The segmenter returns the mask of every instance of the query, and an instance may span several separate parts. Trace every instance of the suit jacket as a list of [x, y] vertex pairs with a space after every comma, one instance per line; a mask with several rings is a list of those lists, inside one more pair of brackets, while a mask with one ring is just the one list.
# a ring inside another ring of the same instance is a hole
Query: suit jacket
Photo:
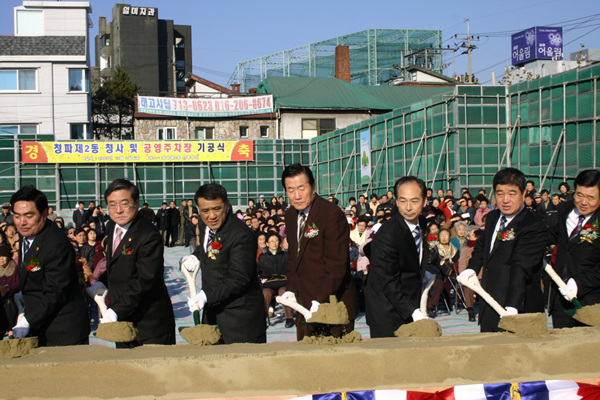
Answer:
[[75, 227], [76, 228], [80, 228], [84, 223], [83, 212], [78, 209], [76, 209], [73, 213], [73, 220]]
[[356, 290], [351, 278], [349, 260], [349, 229], [347, 220], [343, 212], [338, 207], [316, 194], [304, 226], [306, 230], [314, 223], [319, 232], [316, 237], [308, 238], [304, 236], [305, 232], [301, 232], [300, 250], [298, 253], [298, 211], [291, 205], [285, 215], [287, 237], [288, 241], [287, 280], [287, 290], [295, 293], [298, 302], [309, 310], [313, 299], [323, 304], [329, 301], [329, 295], [336, 295], [337, 299], [345, 303], [351, 320], [355, 319], [358, 314], [358, 308]]
[[108, 248], [107, 255], [108, 296], [110, 308], [117, 314], [119, 321], [131, 321], [138, 330], [137, 341], [142, 343], [146, 340], [164, 335], [175, 330], [175, 323], [173, 309], [169, 294], [164, 279], [163, 240], [156, 227], [138, 213], [135, 217], [113, 256], [113, 240], [115, 224], [112, 220], [107, 225]]
[[[500, 215], [500, 210], [494, 210], [487, 215], [485, 232], [478, 240], [468, 267], [478, 273], [483, 267], [482, 286], [502, 307], [514, 307], [521, 313], [544, 312], [544, 298], [541, 289], [541, 278], [542, 260], [548, 239], [547, 229], [542, 221], [524, 206], [502, 231], [498, 233], [495, 242], [491, 243], [493, 234]], [[482, 332], [498, 331], [499, 315], [484, 301], [480, 299], [480, 307], [479, 318]], [[497, 239], [502, 232], [509, 232], [515, 235], [513, 239], [504, 241]]]
[[[89, 321], [88, 312], [78, 282], [78, 274], [76, 269], [74, 248], [61, 230], [48, 219], [42, 230], [35, 238], [18, 269], [20, 281], [20, 288], [24, 296], [25, 304], [25, 316], [30, 325], [30, 336], [38, 336], [40, 345], [57, 346], [69, 345], [79, 343], [89, 335]], [[23, 238], [20, 238], [20, 245], [19, 260], [22, 260]], [[37, 264], [38, 271], [29, 271], [26, 266]]]
[[[367, 280], [365, 292], [366, 308], [366, 319], [371, 331], [371, 337], [394, 337], [394, 331], [407, 322], [412, 322], [412, 313], [419, 307], [422, 290], [422, 279], [429, 256], [428, 244], [423, 240], [422, 250], [423, 254], [420, 262], [413, 235], [401, 214], [397, 214], [383, 224], [375, 236], [371, 244], [371, 265]], [[423, 239], [426, 229], [426, 219], [420, 216], [419, 223]]]
[[202, 286], [207, 298], [207, 303], [204, 308], [202, 322], [206, 324], [217, 325], [221, 332], [224, 343], [255, 342], [258, 337], [265, 334], [266, 328], [266, 319], [263, 296], [257, 274], [256, 261], [257, 241], [249, 228], [229, 210], [225, 223], [216, 231], [215, 240], [223, 245], [213, 261], [204, 249], [206, 225], [200, 220], [199, 225], [199, 245], [193, 253], [200, 261], [202, 276]]
[[[566, 279], [573, 278], [576, 283], [578, 288], [577, 299], [584, 305], [591, 305], [600, 303], [600, 239], [596, 239], [591, 243], [582, 239], [580, 234], [571, 240], [569, 240], [570, 232], [567, 232], [566, 222], [570, 212], [575, 208], [574, 201], [564, 202], [558, 205], [558, 223], [551, 227], [551, 242], [557, 244], [556, 260], [554, 264], [554, 268], [559, 275], [563, 275], [563, 269], [566, 265]], [[586, 225], [600, 224], [600, 208], [587, 220]], [[553, 282], [554, 294], [555, 296], [558, 289]]]

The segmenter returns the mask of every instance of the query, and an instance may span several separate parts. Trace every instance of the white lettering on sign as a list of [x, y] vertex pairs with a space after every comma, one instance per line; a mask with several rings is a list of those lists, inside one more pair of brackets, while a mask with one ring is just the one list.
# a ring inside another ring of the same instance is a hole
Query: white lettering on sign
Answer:
[[145, 16], [153, 17], [156, 16], [156, 8], [142, 7], [137, 7], [123, 6], [122, 11], [122, 15], [126, 15]]

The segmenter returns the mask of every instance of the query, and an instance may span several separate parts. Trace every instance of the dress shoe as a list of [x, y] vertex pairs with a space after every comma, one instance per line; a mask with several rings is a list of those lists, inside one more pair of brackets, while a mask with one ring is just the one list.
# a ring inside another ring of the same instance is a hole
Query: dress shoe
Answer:
[[468, 314], [468, 318], [470, 322], [474, 322], [476, 321], [475, 314], [473, 308], [468, 308], [467, 310]]
[[285, 324], [285, 328], [292, 328], [295, 324], [293, 319], [286, 319]]

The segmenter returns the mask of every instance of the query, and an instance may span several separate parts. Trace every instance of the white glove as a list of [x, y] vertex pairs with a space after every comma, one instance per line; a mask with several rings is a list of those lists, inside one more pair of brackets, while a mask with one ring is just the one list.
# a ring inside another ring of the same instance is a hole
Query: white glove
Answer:
[[566, 289], [564, 290], [560, 288], [559, 289], [560, 293], [562, 294], [564, 298], [570, 301], [571, 300], [568, 295], [569, 293], [573, 295], [573, 297], [577, 297], [578, 288], [576, 283], [574, 279], [570, 278], [566, 283]]
[[422, 311], [418, 308], [413, 311], [412, 316], [413, 322], [420, 321], [418, 320], [428, 319], [428, 318], [424, 313], [423, 315]]
[[106, 311], [106, 312], [104, 316], [101, 318], [100, 319], [100, 323], [118, 322], [118, 317], [116, 313], [110, 308]]
[[461, 279], [467, 280], [472, 277], [477, 275], [476, 274], [475, 271], [472, 269], [467, 268], [459, 274], [459, 277], [461, 277]]
[[[308, 313], [306, 314], [304, 314], [305, 320], [308, 320], [312, 318], [312, 314], [315, 313], [320, 305], [320, 303], [314, 300], [312, 300], [311, 307]], [[287, 293], [289, 292], [286, 292], [283, 294]]]
[[513, 307], [507, 307], [509, 306], [505, 307], [506, 312], [505, 316], [514, 315], [518, 315], [518, 311], [517, 309]]
[[280, 296], [283, 298], [289, 300], [296, 301], [295, 293], [290, 291], [286, 291]]
[[30, 329], [30, 325], [25, 317], [24, 317], [20, 319], [20, 320], [12, 329], [13, 333], [13, 337], [18, 339], [23, 338], [25, 338], [28, 334]]
[[196, 271], [199, 266], [199, 261], [197, 257], [193, 255], [189, 255], [182, 257], [179, 262], [180, 268], [184, 268], [190, 273]]
[[205, 293], [202, 289], [194, 298], [189, 298], [188, 296], [188, 301], [187, 303], [190, 310], [190, 312], [192, 312], [196, 310], [202, 310], [206, 304], [207, 302], [207, 298]]

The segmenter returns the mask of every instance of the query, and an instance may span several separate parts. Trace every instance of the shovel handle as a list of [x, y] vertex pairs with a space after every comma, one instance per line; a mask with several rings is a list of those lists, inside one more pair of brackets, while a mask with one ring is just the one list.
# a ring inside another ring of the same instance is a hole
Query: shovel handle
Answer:
[[[194, 269], [191, 273], [185, 268], [181, 268], [182, 272], [186, 279], [189, 288], [190, 294], [190, 298], [195, 298], [197, 294], [196, 285], [196, 277], [200, 268], [198, 264], [198, 267]], [[200, 324], [200, 316], [198, 306], [196, 303], [193, 307], [192, 305], [193, 312], [192, 312], [195, 326]]]
[[433, 275], [427, 282], [426, 286], [423, 290], [420, 301], [420, 309], [423, 314], [423, 315], [427, 315], [427, 301], [429, 293], [429, 291], [431, 288], [435, 280], [435, 275]]
[[295, 300], [292, 300], [284, 298], [280, 296], [277, 296], [276, 299], [277, 302], [285, 306], [287, 306], [301, 313], [306, 319], [308, 315], [310, 315], [310, 311], [304, 307]]
[[469, 278], [465, 279], [459, 275], [457, 278], [458, 282], [477, 293], [483, 299], [502, 317], [506, 314], [506, 310], [490, 295], [483, 288], [480, 284], [478, 279], [476, 275]]
[[546, 272], [557, 285], [561, 289], [566, 293], [566, 295], [576, 308], [580, 309], [582, 306], [574, 294], [569, 290], [567, 290], [567, 285], [562, 279], [555, 271], [553, 267], [550, 263], [547, 263], [545, 267]]

